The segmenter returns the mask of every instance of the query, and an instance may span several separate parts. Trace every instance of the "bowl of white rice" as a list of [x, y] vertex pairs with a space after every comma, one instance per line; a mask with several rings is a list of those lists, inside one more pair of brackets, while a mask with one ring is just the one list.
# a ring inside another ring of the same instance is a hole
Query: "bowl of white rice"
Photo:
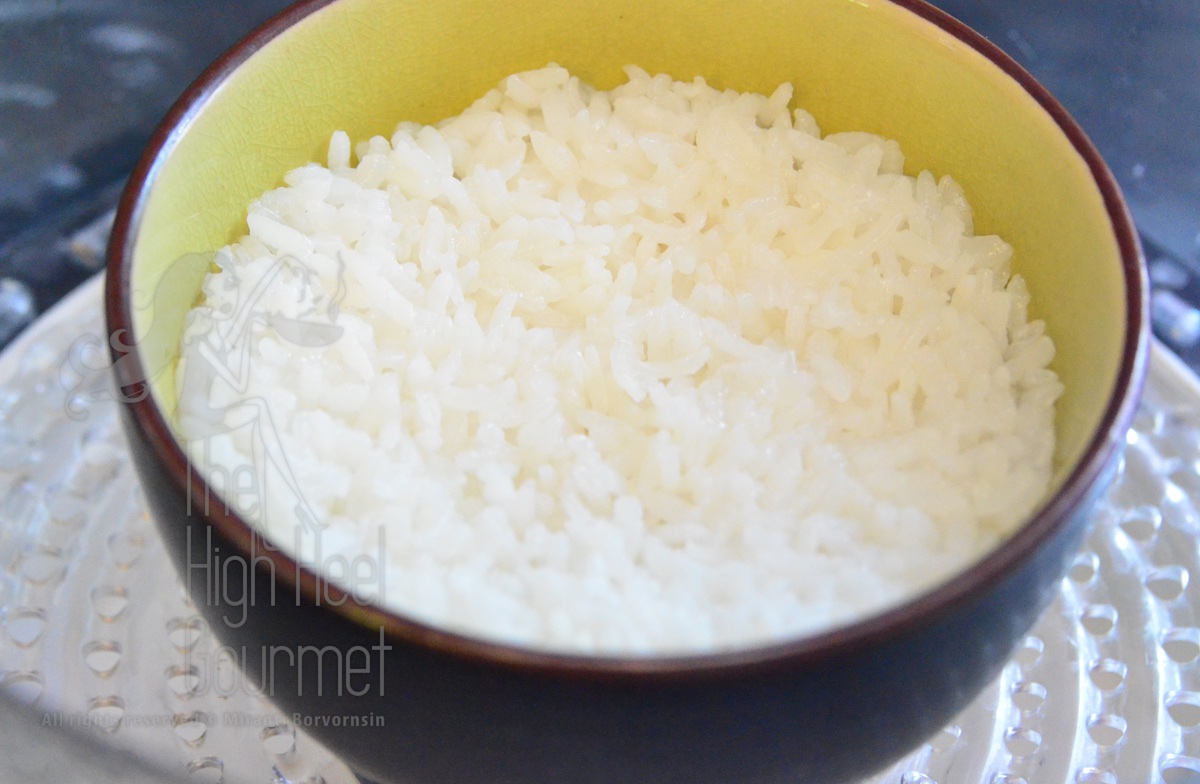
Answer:
[[265, 694], [365, 776], [380, 782], [835, 782], [870, 773], [933, 734], [991, 678], [1052, 596], [1119, 454], [1146, 368], [1146, 285], [1135, 232], [1110, 172], [1073, 120], [1024, 70], [976, 33], [921, 1], [853, 3], [828, 0], [739, 8], [718, 3], [432, 3], [341, 0], [300, 3], [266, 24], [213, 65], [168, 114], [125, 190], [110, 248], [107, 300], [116, 381], [142, 486], [184, 582], [249, 688]]

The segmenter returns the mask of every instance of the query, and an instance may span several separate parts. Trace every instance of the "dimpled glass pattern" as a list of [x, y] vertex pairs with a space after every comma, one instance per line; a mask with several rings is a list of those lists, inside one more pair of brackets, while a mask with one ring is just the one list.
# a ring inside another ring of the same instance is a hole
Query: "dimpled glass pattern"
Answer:
[[[337, 759], [239, 677], [183, 591], [147, 513], [127, 456], [104, 373], [87, 370], [102, 363], [101, 285], [97, 277], [41, 319], [0, 357], [0, 698], [35, 706], [35, 716], [44, 716], [179, 773], [186, 782], [353, 783], [357, 779]], [[906, 758], [869, 780], [874, 784], [1111, 784], [1122, 782], [1200, 783], [1200, 586], [1192, 577], [1200, 571], [1200, 382], [1164, 349], [1156, 346], [1146, 396], [1127, 442], [1117, 481], [1097, 510], [1085, 546], [1074, 558], [1057, 599], [1015, 651], [1008, 665], [965, 711]]]

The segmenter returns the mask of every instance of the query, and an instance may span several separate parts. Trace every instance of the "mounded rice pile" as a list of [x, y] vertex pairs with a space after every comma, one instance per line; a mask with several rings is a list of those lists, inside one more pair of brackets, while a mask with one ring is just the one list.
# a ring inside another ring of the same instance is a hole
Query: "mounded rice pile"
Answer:
[[[801, 635], [878, 611], [961, 570], [1011, 532], [1035, 506], [1049, 483], [1058, 379], [1047, 367], [1055, 350], [1040, 321], [1028, 321], [1026, 285], [1009, 271], [1010, 247], [996, 236], [975, 236], [964, 192], [948, 177], [906, 176], [898, 144], [863, 132], [821, 136], [811, 115], [790, 108], [790, 84], [765, 98], [627, 69], [628, 83], [604, 93], [553, 66], [509, 77], [462, 114], [431, 127], [403, 122], [392, 136], [352, 145], [344, 132], [332, 135], [327, 165], [304, 165], [249, 207], [249, 236], [223, 250], [185, 329], [178, 424], [195, 460], [268, 537], [369, 598], [443, 628], [545, 649], [624, 654], [707, 651]], [[240, 466], [260, 479], [235, 493], [228, 479]]]

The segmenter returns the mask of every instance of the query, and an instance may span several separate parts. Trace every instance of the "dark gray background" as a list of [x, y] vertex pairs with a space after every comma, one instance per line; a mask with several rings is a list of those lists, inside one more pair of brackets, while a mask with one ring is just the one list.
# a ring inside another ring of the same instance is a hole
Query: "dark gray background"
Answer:
[[[0, 304], [0, 345], [23, 320], [46, 307], [95, 271], [63, 241], [108, 207], [143, 144], [172, 101], [205, 66], [245, 32], [287, 4], [278, 0], [0, 0], [0, 243]], [[1200, 270], [1200, 80], [1200, 0], [940, 0], [937, 4], [985, 34], [1029, 68], [1074, 114], [1102, 151], [1124, 188], [1153, 260], [1172, 259], [1158, 278], [1182, 297], [1200, 303], [1200, 284], [1191, 272]], [[1176, 301], [1173, 312], [1160, 310], [1162, 331], [1188, 359], [1200, 361], [1200, 349], [1189, 351], [1188, 340], [1200, 341], [1200, 312], [1189, 313]]]

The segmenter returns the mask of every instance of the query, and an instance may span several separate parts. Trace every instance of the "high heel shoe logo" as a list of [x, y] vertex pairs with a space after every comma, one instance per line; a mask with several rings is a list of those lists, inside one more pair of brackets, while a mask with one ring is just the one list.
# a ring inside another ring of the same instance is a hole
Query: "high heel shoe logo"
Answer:
[[[256, 393], [253, 382], [255, 343], [265, 337], [297, 350], [320, 350], [336, 345], [345, 333], [338, 321], [340, 304], [346, 293], [343, 262], [308, 263], [291, 256], [235, 266], [222, 254], [203, 253], [184, 256], [168, 267], [148, 295], [134, 292], [134, 308], [143, 311], [144, 335], [136, 337], [119, 330], [108, 336], [107, 343], [95, 334], [82, 336], [72, 344], [60, 378], [67, 391], [66, 413], [74, 419], [86, 418], [89, 405], [102, 400], [138, 403], [159, 388], [172, 386], [181, 405], [166, 413], [189, 459], [189, 470], [198, 470], [219, 501], [252, 525], [282, 530], [290, 524], [302, 532], [316, 535], [327, 525], [309, 502], [276, 427], [276, 402]], [[205, 276], [206, 299], [216, 305], [189, 309], [191, 303], [178, 303], [177, 291], [194, 289], [197, 277]], [[183, 333], [177, 362], [164, 337]], [[189, 499], [190, 509], [208, 510], [214, 498]]]

